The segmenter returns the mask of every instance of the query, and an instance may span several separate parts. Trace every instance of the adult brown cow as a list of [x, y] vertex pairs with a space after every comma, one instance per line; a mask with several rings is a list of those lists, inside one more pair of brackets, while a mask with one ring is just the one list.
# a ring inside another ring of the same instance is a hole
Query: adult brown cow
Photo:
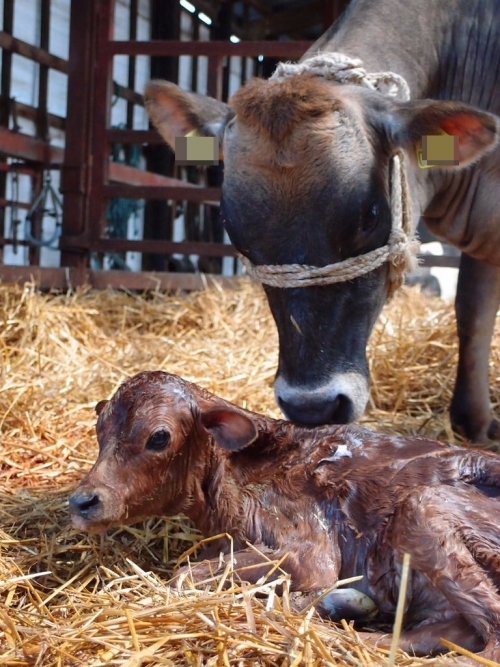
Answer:
[[[302, 68], [283, 66], [271, 81], [255, 80], [243, 87], [228, 105], [182, 91], [172, 83], [152, 82], [146, 95], [150, 116], [168, 143], [193, 130], [222, 137], [225, 166], [222, 211], [230, 238], [262, 280], [279, 333], [280, 353], [275, 389], [278, 402], [289, 419], [307, 425], [350, 422], [363, 414], [368, 396], [367, 339], [391, 288], [389, 260], [349, 280], [324, 284], [287, 281], [290, 271], [305, 264], [305, 276], [315, 275], [314, 267], [327, 267], [380, 250], [390, 260], [394, 245], [391, 168], [395, 155], [402, 155], [412, 200], [413, 221], [421, 217], [434, 234], [462, 250], [456, 305], [459, 340], [459, 363], [451, 410], [452, 425], [477, 443], [500, 439], [500, 426], [490, 411], [488, 371], [489, 349], [500, 298], [500, 149], [498, 143], [500, 104], [500, 26], [498, 0], [412, 0], [354, 0], [343, 16], [302, 58]], [[417, 160], [423, 137], [442, 133], [457, 136], [459, 165], [421, 170]], [[273, 283], [272, 272], [285, 270], [285, 276]]]

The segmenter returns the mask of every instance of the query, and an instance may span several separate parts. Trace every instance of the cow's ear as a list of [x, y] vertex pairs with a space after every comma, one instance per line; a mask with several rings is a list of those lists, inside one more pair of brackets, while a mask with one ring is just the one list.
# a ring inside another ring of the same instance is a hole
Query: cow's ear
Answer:
[[194, 130], [202, 136], [213, 136], [221, 139], [225, 126], [234, 113], [228, 105], [209, 97], [184, 91], [174, 83], [160, 80], [153, 80], [147, 86], [145, 92], [145, 106], [152, 122], [160, 134], [171, 147], [175, 147], [175, 138], [185, 136]]
[[446, 134], [456, 137], [456, 155], [457, 165], [450, 164], [445, 166], [464, 167], [477, 160], [483, 155], [494, 148], [499, 138], [500, 126], [495, 116], [465, 104], [449, 101], [444, 102], [423, 100], [412, 103], [406, 103], [399, 108], [395, 115], [395, 123], [392, 128], [392, 134], [397, 144], [406, 147], [413, 145], [416, 151], [421, 150], [423, 138], [427, 136]]
[[95, 406], [95, 411], [98, 416], [100, 415], [102, 411], [105, 406], [109, 401], [105, 399], [98, 402]]
[[243, 449], [255, 441], [258, 435], [258, 430], [251, 417], [225, 406], [221, 408], [215, 408], [202, 412], [201, 418], [203, 426], [208, 432], [212, 434], [217, 444], [224, 449], [230, 451], [238, 451]]

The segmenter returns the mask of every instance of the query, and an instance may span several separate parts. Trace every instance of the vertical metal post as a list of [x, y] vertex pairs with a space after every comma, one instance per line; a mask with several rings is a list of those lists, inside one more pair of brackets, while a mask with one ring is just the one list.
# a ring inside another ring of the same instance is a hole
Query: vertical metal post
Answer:
[[[137, 38], [138, 5], [138, 0], [131, 0], [130, 4], [129, 33], [129, 40], [134, 42]], [[130, 56], [128, 60], [128, 88], [135, 91], [136, 73], [136, 59], [134, 56]], [[131, 101], [127, 101], [127, 115], [126, 124], [128, 129], [133, 129], [134, 110], [135, 104]]]
[[209, 56], [208, 61], [208, 67], [207, 90], [208, 95], [221, 101], [223, 92], [223, 75], [224, 57], [220, 56]]
[[71, 11], [69, 69], [66, 140], [61, 189], [64, 194], [63, 225], [61, 266], [75, 267], [83, 271], [89, 262], [88, 245], [101, 234], [105, 210], [103, 187], [108, 178], [109, 149], [106, 135], [110, 103], [111, 69], [112, 65], [107, 46], [112, 37], [114, 10], [114, 0], [72, 0]]
[[[84, 269], [88, 260], [85, 244], [85, 239], [89, 217], [89, 187], [92, 156], [91, 143], [92, 114], [94, 95], [94, 87], [93, 82], [95, 62], [95, 51], [94, 47], [95, 29], [96, 0], [72, 0], [71, 4], [69, 65], [65, 151], [64, 162], [61, 174], [61, 190], [64, 195], [62, 233], [60, 243], [61, 251], [61, 266]], [[73, 238], [80, 237], [82, 241], [77, 244]], [[66, 240], [67, 236], [73, 237], [71, 243]]]
[[[49, 139], [49, 132], [47, 102], [48, 98], [48, 89], [49, 67], [45, 65], [39, 64], [38, 99], [37, 118], [36, 122], [37, 130], [37, 136], [45, 141]], [[39, 44], [42, 49], [49, 51], [50, 24], [51, 0], [41, 0], [41, 19]]]
[[[180, 6], [178, 0], [151, 0], [151, 39], [179, 39], [180, 31]], [[153, 239], [171, 239], [173, 226], [173, 207], [163, 200], [151, 200], [146, 203], [144, 223], [144, 238]], [[165, 145], [157, 145], [147, 147], [146, 158], [146, 167], [148, 171], [165, 175], [173, 175], [175, 161], [173, 151]], [[178, 82], [178, 57], [151, 57], [151, 78], [166, 79], [174, 82]], [[143, 253], [142, 270], [164, 271], [168, 269], [169, 257], [160, 255], [154, 255]]]
[[[48, 93], [49, 67], [40, 63], [39, 67], [38, 94], [38, 103], [36, 121], [36, 133], [39, 138], [45, 141], [49, 141], [48, 104]], [[49, 52], [51, 0], [41, 0], [40, 32], [39, 39], [39, 47]], [[42, 224], [43, 214], [37, 213], [31, 217], [31, 235], [35, 238], [41, 238], [42, 232]], [[31, 179], [32, 185], [32, 191], [35, 197], [39, 194], [44, 185], [42, 170]], [[30, 266], [35, 266], [40, 264], [40, 248], [36, 246], [29, 246], [29, 262]], [[50, 165], [42, 165], [42, 169], [47, 167]]]
[[114, 22], [115, 0], [96, 0], [96, 8], [95, 57], [94, 80], [95, 92], [93, 100], [91, 140], [92, 162], [89, 197], [89, 230], [90, 242], [99, 240], [105, 227], [106, 221], [107, 202], [104, 197], [104, 187], [109, 181], [109, 171], [110, 153], [107, 135], [110, 119], [112, 78], [113, 62], [109, 54], [108, 45], [113, 38], [114, 28]]
[[[191, 59], [192, 66], [191, 75], [191, 90], [196, 92], [198, 89], [197, 81], [198, 82], [198, 56], [192, 56]], [[190, 14], [191, 22], [192, 32], [190, 36], [190, 40], [195, 42], [199, 41], [199, 22], [196, 17], [192, 17]]]
[[[9, 128], [11, 79], [12, 67], [12, 53], [4, 50], [2, 54], [2, 63], [0, 81], [0, 92], [1, 96], [0, 113], [0, 126]], [[13, 28], [14, 0], [4, 0], [3, 13], [3, 30], [9, 34], [12, 34]], [[6, 196], [7, 172], [0, 168], [0, 198], [5, 200]], [[6, 208], [2, 206], [0, 209], [0, 239], [5, 238]], [[0, 264], [3, 264], [3, 252], [0, 252]], [[1, 158], [0, 163], [6, 165], [7, 159]]]

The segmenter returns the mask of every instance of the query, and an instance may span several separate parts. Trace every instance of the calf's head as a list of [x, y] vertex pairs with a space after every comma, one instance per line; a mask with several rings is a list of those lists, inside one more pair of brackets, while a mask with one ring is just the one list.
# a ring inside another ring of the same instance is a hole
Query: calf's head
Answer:
[[[240, 89], [228, 106], [181, 91], [175, 84], [152, 82], [146, 92], [146, 103], [153, 123], [173, 147], [175, 137], [194, 131], [223, 138], [224, 170], [222, 213], [228, 233], [238, 250], [255, 265], [302, 264], [320, 267], [364, 254], [386, 244], [391, 232], [389, 165], [395, 151], [406, 150], [410, 167], [416, 171], [415, 158], [423, 136], [444, 132], [458, 136], [458, 168], [465, 166], [493, 147], [497, 133], [495, 117], [459, 103], [427, 101], [399, 103], [359, 86], [339, 85], [304, 74], [285, 81], [255, 80]], [[279, 364], [275, 388], [277, 399], [287, 417], [302, 424], [346, 423], [362, 415], [368, 398], [367, 340], [388, 293], [388, 264], [350, 281], [331, 285], [296, 288], [264, 287], [279, 333]]]
[[95, 407], [98, 413], [97, 430], [99, 453], [97, 461], [69, 500], [73, 523], [76, 528], [92, 532], [101, 532], [112, 526], [131, 523], [153, 516], [171, 515], [182, 512], [192, 515], [194, 510], [202, 511], [203, 499], [203, 483], [218, 454], [239, 450], [257, 438], [257, 426], [251, 417], [230, 404], [175, 376], [161, 372], [144, 372], [126, 381], [109, 401], [102, 401]]

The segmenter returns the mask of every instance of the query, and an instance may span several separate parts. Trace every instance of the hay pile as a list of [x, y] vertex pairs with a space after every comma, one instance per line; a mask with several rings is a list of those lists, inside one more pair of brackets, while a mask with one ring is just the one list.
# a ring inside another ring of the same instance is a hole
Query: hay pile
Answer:
[[[94, 403], [110, 395], [125, 377], [144, 369], [162, 369], [179, 374], [243, 406], [279, 417], [271, 390], [277, 357], [277, 337], [261, 290], [244, 282], [236, 289], [175, 296], [83, 291], [67, 295], [40, 295], [34, 289], [0, 285], [0, 346], [2, 363], [0, 381], [0, 583], [3, 601], [0, 611], [0, 664], [45, 666], [152, 665], [387, 665], [387, 652], [371, 649], [348, 626], [338, 628], [311, 615], [291, 613], [287, 596], [276, 598], [272, 586], [221, 589], [220, 581], [197, 589], [188, 585], [180, 592], [167, 585], [177, 558], [200, 538], [182, 517], [116, 530], [99, 539], [75, 533], [69, 525], [66, 503], [67, 494], [96, 458]], [[373, 406], [365, 421], [375, 428], [430, 435], [452, 440], [446, 414], [457, 355], [452, 308], [412, 291], [402, 291], [385, 311], [372, 340]], [[500, 404], [500, 341], [497, 333], [492, 362], [495, 404]], [[455, 659], [421, 660], [398, 655], [397, 665], [458, 664]]]

